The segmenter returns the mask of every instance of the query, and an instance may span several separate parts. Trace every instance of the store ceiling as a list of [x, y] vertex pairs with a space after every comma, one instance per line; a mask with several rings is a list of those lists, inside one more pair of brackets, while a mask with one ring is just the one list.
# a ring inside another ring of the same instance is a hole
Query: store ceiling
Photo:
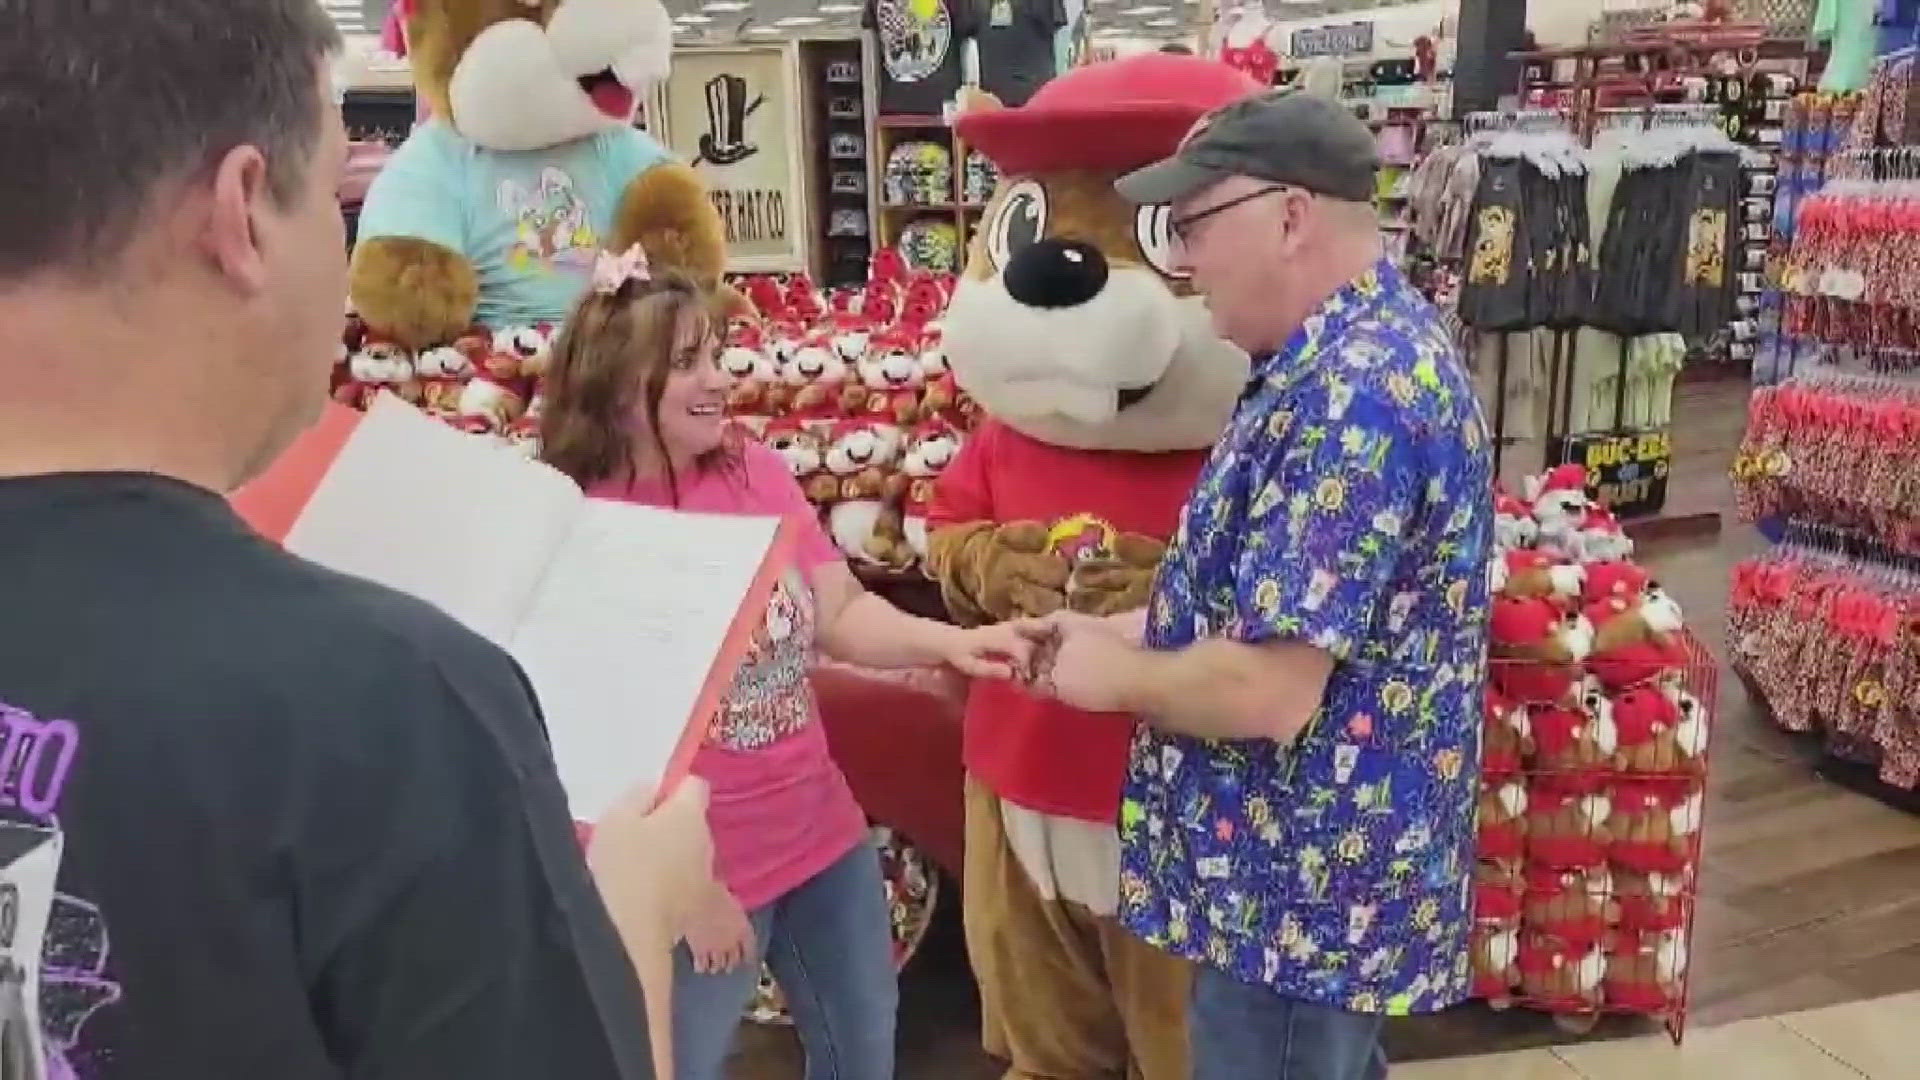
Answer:
[[[663, 0], [678, 24], [681, 40], [727, 40], [805, 36], [856, 32], [864, 3], [853, 0]], [[1099, 35], [1171, 39], [1201, 32], [1199, 0], [1086, 0], [1090, 28]], [[1314, 18], [1414, 2], [1419, 0], [1264, 0], [1264, 6], [1272, 18]], [[1241, 5], [1234, 0], [1216, 0], [1216, 7], [1225, 10]]]

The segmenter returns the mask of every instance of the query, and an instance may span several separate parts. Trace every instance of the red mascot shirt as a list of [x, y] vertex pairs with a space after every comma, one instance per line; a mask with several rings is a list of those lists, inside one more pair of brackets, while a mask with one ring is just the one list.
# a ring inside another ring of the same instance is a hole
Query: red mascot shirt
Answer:
[[[1000, 524], [1033, 520], [1050, 525], [1086, 515], [1119, 531], [1169, 540], [1208, 450], [1155, 453], [1074, 450], [1041, 443], [989, 418], [974, 430], [937, 483], [929, 516], [929, 528], [987, 520]], [[1035, 697], [1013, 682], [978, 680], [971, 685], [964, 721], [964, 763], [967, 770], [997, 796], [1032, 811], [1097, 822], [1115, 822], [1133, 727], [1132, 719], [1124, 715], [1087, 712]]]

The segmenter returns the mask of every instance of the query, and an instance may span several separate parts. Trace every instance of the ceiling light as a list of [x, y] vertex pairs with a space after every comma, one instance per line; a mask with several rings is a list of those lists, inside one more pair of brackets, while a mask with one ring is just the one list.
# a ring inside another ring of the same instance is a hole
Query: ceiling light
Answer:
[[1162, 17], [1149, 20], [1143, 24], [1149, 27], [1164, 28], [1176, 27], [1180, 24], [1178, 19]]
[[720, 13], [737, 12], [749, 8], [750, 4], [744, 0], [711, 0], [701, 6], [706, 11]]
[[860, 12], [862, 8], [860, 4], [840, 3], [820, 4], [816, 9], [821, 14], [851, 14]]
[[1142, 5], [1123, 9], [1121, 14], [1138, 16], [1162, 14], [1170, 10], [1166, 5]]
[[749, 34], [766, 35], [778, 34], [780, 31], [777, 27], [771, 26], [755, 26], [747, 28], [745, 32]]
[[776, 20], [774, 25], [786, 27], [791, 26], [805, 26], [817, 24], [824, 21], [817, 16], [791, 16]]
[[713, 20], [711, 16], [692, 13], [688, 13], [675, 16], [675, 21], [683, 24], [696, 25], [711, 23]]

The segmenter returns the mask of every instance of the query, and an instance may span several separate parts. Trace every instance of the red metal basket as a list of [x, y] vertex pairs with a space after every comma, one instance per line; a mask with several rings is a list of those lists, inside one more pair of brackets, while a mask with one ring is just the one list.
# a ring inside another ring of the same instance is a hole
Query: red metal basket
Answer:
[[[1474, 992], [1495, 1008], [1526, 1007], [1550, 1013], [1567, 1029], [1583, 1033], [1609, 1013], [1659, 1018], [1677, 1043], [1685, 1028], [1711, 729], [1718, 700], [1718, 666], [1697, 638], [1682, 629], [1673, 644], [1670, 663], [1652, 676], [1608, 670], [1605, 684], [1588, 666], [1557, 674], [1572, 679], [1578, 699], [1528, 704], [1522, 729], [1511, 713], [1517, 703], [1490, 689], [1480, 828], [1480, 859], [1475, 870]], [[1495, 659], [1491, 686], [1543, 687], [1535, 671], [1522, 672], [1519, 661]]]

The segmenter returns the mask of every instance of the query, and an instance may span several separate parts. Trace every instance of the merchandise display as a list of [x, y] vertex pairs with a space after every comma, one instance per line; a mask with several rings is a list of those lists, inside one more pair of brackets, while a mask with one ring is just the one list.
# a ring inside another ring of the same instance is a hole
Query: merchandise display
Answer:
[[1909, 43], [1874, 62], [1861, 95], [1803, 95], [1789, 110], [1781, 188], [1775, 195], [1775, 219], [1791, 236], [1770, 268], [1778, 286], [1779, 321], [1749, 406], [1745, 436], [1731, 470], [1739, 513], [1776, 544], [1767, 552], [1736, 567], [1728, 617], [1729, 658], [1751, 687], [1751, 696], [1787, 731], [1818, 734], [1830, 756], [1877, 780], [1859, 786], [1896, 801], [1920, 789], [1920, 721], [1910, 707], [1920, 643], [1920, 495], [1920, 291], [1912, 283], [1911, 262], [1920, 252], [1920, 156], [1911, 97], [1916, 86], [1914, 54]]
[[890, 571], [911, 570], [925, 554], [925, 509], [933, 480], [952, 458], [971, 427], [975, 410], [946, 367], [940, 320], [953, 286], [951, 278], [911, 270], [897, 252], [881, 251], [865, 288], [819, 291], [803, 276], [747, 278], [739, 287], [755, 301], [764, 324], [737, 322], [728, 339], [722, 362], [733, 379], [728, 412], [741, 431], [780, 450], [809, 499], [818, 507], [829, 534], [852, 562]]
[[879, 110], [882, 114], [940, 117], [962, 88], [964, 64], [963, 55], [967, 42], [977, 37], [981, 27], [979, 0], [865, 0], [862, 25], [873, 32], [879, 55]]
[[1882, 783], [1904, 790], [1920, 789], [1920, 716], [1912, 709], [1920, 666], [1920, 383], [1905, 374], [1883, 375], [1815, 368], [1755, 391], [1733, 477], [1741, 517], [1780, 542], [1771, 551], [1736, 568], [1728, 618], [1729, 657], [1779, 723], [1790, 731], [1820, 733], [1834, 756], [1873, 768]]
[[1497, 494], [1490, 676], [1487, 697], [1473, 954], [1475, 994], [1499, 1009], [1519, 1004], [1553, 1013], [1565, 1027], [1585, 1031], [1605, 1012], [1661, 1017], [1677, 1042], [1684, 1029], [1708, 752], [1717, 687], [1716, 666], [1685, 627], [1679, 605], [1631, 559], [1633, 546], [1607, 511], [1587, 498], [1584, 469], [1570, 464], [1527, 479], [1522, 494]]
[[1776, 181], [1771, 192], [1750, 179], [1747, 202], [1770, 205], [1769, 244], [1759, 315], [1760, 333], [1752, 374], [1755, 385], [1768, 385], [1786, 376], [1794, 366], [1794, 342], [1781, 329], [1784, 296], [1781, 288], [1802, 201], [1825, 185], [1830, 157], [1846, 146], [1858, 107], [1857, 96], [1802, 93], [1789, 100], [1784, 111]]
[[815, 109], [815, 186], [820, 195], [818, 262], [823, 281], [830, 285], [857, 285], [863, 282], [875, 239], [869, 218], [872, 184], [866, 159], [866, 133], [871, 110], [862, 67], [862, 51], [857, 41], [808, 42], [801, 50], [802, 66], [813, 89], [811, 96]]
[[[1434, 150], [1415, 171], [1408, 185], [1416, 235], [1443, 263], [1457, 268], [1457, 289], [1442, 272], [1430, 276], [1437, 297], [1450, 302], [1469, 336], [1466, 350], [1493, 424], [1502, 477], [1512, 480], [1504, 450], [1510, 444], [1538, 441], [1544, 465], [1579, 459], [1580, 447], [1597, 436], [1660, 433], [1671, 421], [1673, 387], [1692, 344], [1741, 324], [1743, 284], [1733, 262], [1740, 224], [1741, 156], [1719, 125], [1718, 105], [1684, 105], [1603, 111], [1590, 147], [1574, 139], [1568, 115], [1555, 109], [1470, 116], [1464, 143]], [[1658, 513], [1664, 501], [1664, 461], [1651, 461], [1638, 473], [1594, 476], [1596, 493], [1611, 485], [1616, 501], [1636, 513]]]

